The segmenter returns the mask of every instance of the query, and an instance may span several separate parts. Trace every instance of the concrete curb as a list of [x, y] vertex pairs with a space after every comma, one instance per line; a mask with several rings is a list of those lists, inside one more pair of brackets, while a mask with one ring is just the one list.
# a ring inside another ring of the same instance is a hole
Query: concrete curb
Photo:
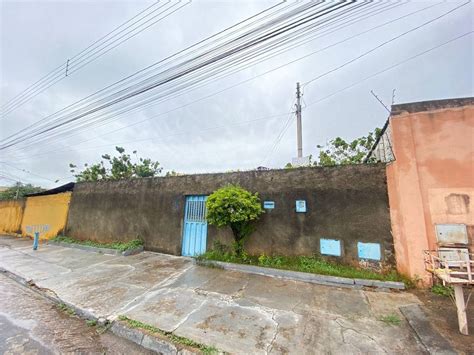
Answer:
[[211, 260], [195, 260], [197, 265], [220, 268], [222, 269], [260, 275], [280, 278], [285, 279], [325, 285], [341, 287], [359, 288], [366, 287], [373, 287], [382, 291], [391, 289], [400, 290], [404, 290], [405, 286], [403, 282], [383, 281], [378, 280], [356, 279], [314, 274], [302, 272], [269, 268], [250, 265], [237, 264]]
[[50, 245], [54, 245], [58, 246], [78, 249], [86, 251], [112, 255], [119, 256], [126, 256], [138, 254], [144, 250], [143, 246], [134, 249], [130, 249], [123, 252], [119, 250], [108, 248], [95, 247], [86, 245], [76, 244], [64, 242], [54, 241], [48, 241], [47, 244]]
[[190, 349], [183, 346], [177, 346], [171, 342], [148, 333], [148, 332], [138, 329], [129, 327], [124, 323], [118, 320], [110, 320], [96, 316], [87, 310], [82, 309], [68, 302], [64, 301], [51, 290], [38, 287], [33, 280], [29, 280], [6, 269], [0, 266], [0, 273], [2, 273], [11, 279], [26, 287], [51, 301], [56, 304], [63, 304], [74, 310], [75, 315], [86, 320], [95, 320], [99, 325], [107, 327], [113, 334], [133, 342], [142, 347], [156, 352], [160, 354], [175, 354], [179, 355], [192, 354], [197, 354], [202, 353], [197, 349]]
[[156, 352], [159, 354], [191, 354], [202, 353], [198, 350], [191, 350], [182, 346], [177, 346], [173, 343], [148, 333], [139, 329], [128, 327], [123, 321], [114, 321], [110, 329], [114, 334], [137, 344], [145, 348]]
[[418, 338], [429, 354], [452, 355], [458, 354], [458, 352], [454, 350], [449, 342], [434, 329], [425, 314], [422, 308], [418, 305], [410, 305], [406, 306], [403, 306], [399, 308], [401, 312], [407, 320], [410, 326], [414, 331]]

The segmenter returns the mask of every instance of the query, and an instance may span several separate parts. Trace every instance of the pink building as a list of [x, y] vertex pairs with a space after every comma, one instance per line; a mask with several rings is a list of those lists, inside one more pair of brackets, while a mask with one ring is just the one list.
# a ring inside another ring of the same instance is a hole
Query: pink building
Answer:
[[431, 275], [425, 271], [423, 250], [443, 250], [439, 253], [456, 253], [457, 256], [474, 250], [474, 98], [461, 98], [392, 105], [391, 115], [384, 128], [383, 133], [369, 156], [387, 162], [387, 178], [392, 228], [398, 271], [413, 278], [419, 279], [426, 285], [431, 283]]

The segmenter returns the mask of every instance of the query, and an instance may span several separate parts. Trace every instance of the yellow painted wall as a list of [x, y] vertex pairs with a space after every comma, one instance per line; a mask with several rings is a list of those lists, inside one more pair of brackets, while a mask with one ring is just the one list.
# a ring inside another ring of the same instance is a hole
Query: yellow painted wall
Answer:
[[0, 201], [0, 233], [8, 234], [17, 233], [20, 229], [21, 224], [22, 220], [24, 205], [24, 200], [9, 200], [5, 201]]
[[48, 231], [40, 233], [40, 239], [49, 239], [54, 237], [64, 230], [66, 224], [70, 200], [71, 198], [71, 192], [65, 192], [59, 194], [27, 197], [23, 219], [21, 225], [22, 236], [33, 235], [29, 227], [41, 225], [48, 225]]

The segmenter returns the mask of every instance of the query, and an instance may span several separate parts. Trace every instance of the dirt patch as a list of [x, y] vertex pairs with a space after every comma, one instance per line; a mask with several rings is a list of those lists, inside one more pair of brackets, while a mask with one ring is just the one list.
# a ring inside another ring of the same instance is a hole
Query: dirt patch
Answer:
[[[470, 355], [474, 354], [474, 295], [472, 296], [468, 306], [467, 312], [469, 331], [470, 335], [466, 336], [459, 333], [458, 326], [456, 306], [451, 298], [434, 294], [428, 290], [414, 290], [412, 291], [423, 303], [423, 307], [431, 323], [438, 331], [438, 332], [448, 340], [456, 350], [463, 354]], [[465, 288], [465, 298], [470, 291]], [[470, 289], [474, 293], [474, 288]]]

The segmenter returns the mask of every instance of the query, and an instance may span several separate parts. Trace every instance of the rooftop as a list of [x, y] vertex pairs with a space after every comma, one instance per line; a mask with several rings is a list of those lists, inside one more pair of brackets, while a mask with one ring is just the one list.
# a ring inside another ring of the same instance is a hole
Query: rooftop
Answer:
[[391, 110], [391, 116], [395, 116], [406, 112], [411, 113], [431, 111], [448, 108], [453, 108], [466, 106], [470, 105], [474, 105], [474, 97], [466, 97], [464, 98], [455, 98], [451, 99], [435, 100], [416, 102], [401, 104], [392, 105]]

